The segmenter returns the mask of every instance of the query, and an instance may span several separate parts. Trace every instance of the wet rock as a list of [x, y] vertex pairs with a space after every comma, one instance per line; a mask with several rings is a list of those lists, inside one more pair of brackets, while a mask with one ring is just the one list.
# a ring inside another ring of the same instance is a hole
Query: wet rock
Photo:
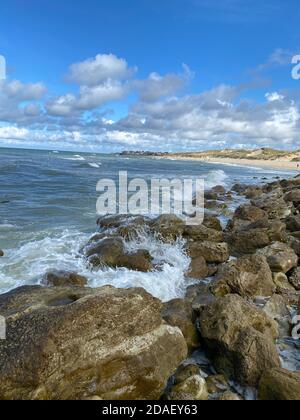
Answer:
[[229, 387], [227, 380], [224, 376], [225, 375], [214, 375], [210, 376], [206, 379], [207, 387], [209, 394], [215, 394], [223, 392], [228, 391]]
[[113, 399], [159, 399], [168, 380], [187, 355], [186, 343], [180, 330], [164, 323], [161, 316], [162, 303], [141, 289], [124, 290], [107, 287], [97, 289], [79, 288], [47, 288], [34, 286], [21, 288], [0, 297], [0, 312], [7, 320], [7, 340], [0, 341], [0, 398], [4, 400], [20, 399], [25, 400], [65, 400], [97, 398], [106, 400]]
[[286, 273], [293, 268], [297, 267], [298, 262], [298, 258], [293, 249], [292, 249], [287, 245], [283, 243], [279, 242], [275, 242], [275, 243], [262, 249], [257, 251], [257, 255], [265, 256], [272, 271], [275, 272], [281, 272]]
[[224, 393], [217, 399], [220, 401], [241, 401], [241, 399], [239, 395], [230, 391], [228, 391]]
[[187, 245], [187, 253], [191, 258], [202, 257], [206, 260], [207, 263], [221, 263], [226, 262], [229, 258], [229, 248], [227, 243], [219, 243], [213, 242], [203, 241], [201, 242], [189, 242]]
[[182, 219], [179, 218], [175, 215], [170, 214], [166, 214], [160, 216], [151, 223], [151, 229], [153, 233], [159, 236], [162, 240], [169, 241], [175, 241], [178, 237], [182, 236], [185, 225]]
[[54, 271], [52, 272], [48, 272], [44, 277], [42, 283], [47, 286], [57, 287], [76, 286], [80, 286], [82, 287], [87, 285], [88, 281], [85, 277], [81, 276], [76, 273], [63, 271]]
[[279, 295], [274, 295], [266, 304], [263, 309], [266, 314], [277, 322], [279, 330], [279, 338], [290, 337], [291, 325], [291, 316], [288, 308], [283, 297]]
[[0, 257], [3, 257], [4, 255], [3, 249], [2, 251], [0, 248]]
[[186, 341], [187, 345], [190, 350], [199, 346], [199, 334], [195, 324], [196, 320], [196, 316], [190, 303], [182, 299], [176, 299], [163, 304], [162, 317], [167, 323], [172, 326], [177, 327], [181, 330]]
[[221, 185], [218, 185], [214, 187], [213, 186], [212, 191], [220, 195], [225, 195], [227, 191], [226, 191], [225, 187]]
[[153, 270], [152, 256], [151, 255], [148, 250], [144, 250], [142, 249], [132, 253], [127, 253], [121, 256], [120, 256], [119, 260], [117, 264], [118, 267], [124, 267], [130, 270], [142, 272], [148, 272]]
[[209, 285], [205, 284], [196, 284], [198, 285], [194, 285], [187, 288], [186, 295], [185, 299], [189, 302], [191, 303], [193, 310], [197, 312], [198, 314], [204, 308], [208, 305], [215, 301], [216, 297], [210, 292]]
[[240, 194], [244, 193], [247, 190], [248, 186], [248, 185], [236, 183], [236, 185], [235, 183], [231, 189], [232, 191], [237, 193]]
[[114, 268], [121, 267], [136, 271], [145, 272], [151, 271], [153, 268], [151, 254], [146, 250], [141, 249], [133, 253], [126, 252], [125, 245], [123, 239], [119, 237], [109, 238], [101, 240], [101, 241], [91, 245], [86, 248], [85, 253], [88, 258], [89, 263], [94, 267], [110, 267]]
[[187, 275], [189, 277], [195, 279], [201, 280], [207, 278], [209, 274], [209, 270], [206, 262], [204, 258], [205, 257], [200, 256], [198, 257], [192, 258], [189, 269]]
[[289, 281], [292, 286], [297, 290], [299, 291], [300, 289], [300, 267], [298, 267], [294, 269], [289, 277]]
[[181, 383], [185, 381], [190, 377], [192, 376], [199, 375], [200, 373], [200, 369], [198, 365], [196, 364], [189, 364], [187, 365], [181, 365], [178, 369], [174, 377], [174, 383], [177, 384]]
[[259, 388], [259, 399], [262, 400], [282, 401], [295, 400], [300, 400], [300, 372], [291, 372], [284, 369], [277, 368], [265, 371], [260, 381]]
[[194, 401], [202, 401], [208, 399], [208, 394], [205, 380], [199, 375], [194, 375], [182, 382], [173, 386], [169, 394], [168, 399], [171, 400], [178, 400], [185, 401], [183, 400]]
[[281, 366], [274, 341], [278, 336], [278, 331], [277, 324], [263, 312], [237, 295], [228, 295], [223, 298], [218, 299], [203, 310], [199, 319], [200, 333], [206, 345], [215, 367], [219, 373], [225, 374], [226, 377], [233, 378], [242, 384], [253, 386], [257, 385], [262, 374], [266, 370], [271, 368]]
[[252, 255], [250, 256], [246, 256], [222, 265], [219, 269], [216, 280], [212, 285], [211, 288], [212, 293], [219, 297], [228, 294], [237, 294], [243, 297], [270, 296], [274, 293], [276, 288], [272, 279], [272, 273], [265, 258], [258, 256]]

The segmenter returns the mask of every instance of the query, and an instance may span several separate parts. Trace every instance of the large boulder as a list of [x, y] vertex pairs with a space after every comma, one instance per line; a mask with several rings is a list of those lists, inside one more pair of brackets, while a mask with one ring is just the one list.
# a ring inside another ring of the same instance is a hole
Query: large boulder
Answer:
[[287, 370], [278, 368], [273, 369], [265, 371], [260, 381], [259, 386], [259, 399], [264, 400], [275, 401], [279, 401], [300, 400], [300, 372], [291, 372]]
[[271, 245], [257, 251], [257, 255], [265, 256], [270, 267], [273, 272], [281, 272], [286, 273], [297, 266], [298, 262], [298, 257], [295, 253], [293, 249], [286, 244], [280, 242], [276, 242]]
[[99, 398], [104, 399], [159, 399], [169, 378], [186, 357], [187, 351], [185, 340], [180, 330], [164, 323], [161, 316], [162, 303], [142, 289], [116, 289], [109, 286], [97, 289], [79, 288], [47, 288], [36, 286], [18, 288], [12, 292], [0, 296], [0, 313], [6, 318], [7, 332], [7, 339], [0, 341], [0, 399], [5, 400], [62, 400]]
[[295, 215], [288, 217], [285, 221], [287, 228], [290, 232], [299, 232], [300, 230], [300, 215]]
[[208, 393], [206, 385], [206, 381], [199, 375], [193, 375], [188, 378], [182, 382], [177, 384], [172, 387], [168, 395], [168, 400], [183, 401], [187, 400], [188, 401], [199, 401], [208, 400]]
[[222, 242], [224, 241], [224, 235], [222, 231], [217, 230], [209, 228], [203, 225], [185, 225], [183, 232], [183, 237], [189, 240], [197, 241]]
[[203, 309], [199, 319], [200, 332], [207, 348], [213, 363], [218, 372], [224, 374], [229, 378], [233, 378], [242, 384], [247, 385], [256, 386], [265, 370], [280, 366], [280, 362], [274, 341], [278, 336], [278, 331], [277, 324], [262, 311], [246, 301], [237, 295], [228, 295], [223, 298], [219, 298]]
[[202, 280], [209, 276], [209, 269], [204, 257], [200, 256], [191, 259], [191, 262], [186, 276], [193, 279]]
[[212, 292], [217, 296], [223, 296], [227, 294], [237, 294], [243, 297], [270, 296], [275, 292], [276, 288], [272, 278], [272, 273], [268, 264], [265, 258], [260, 256], [250, 255], [251, 256], [246, 256], [222, 265], [219, 268], [216, 280], [211, 287]]
[[283, 219], [291, 215], [292, 209], [293, 207], [291, 203], [287, 203], [285, 199], [283, 198], [283, 194], [281, 189], [277, 189], [270, 193], [261, 195], [259, 198], [251, 201], [251, 204], [265, 211], [270, 219]]
[[203, 257], [207, 263], [221, 263], [226, 262], [229, 258], [229, 248], [227, 243], [220, 243], [205, 241], [200, 242], [189, 242], [187, 245], [187, 251], [188, 255], [192, 258]]
[[161, 239], [167, 241], [167, 242], [176, 240], [176, 238], [182, 236], [185, 224], [183, 220], [173, 214], [164, 214], [155, 219], [151, 224], [151, 231]]

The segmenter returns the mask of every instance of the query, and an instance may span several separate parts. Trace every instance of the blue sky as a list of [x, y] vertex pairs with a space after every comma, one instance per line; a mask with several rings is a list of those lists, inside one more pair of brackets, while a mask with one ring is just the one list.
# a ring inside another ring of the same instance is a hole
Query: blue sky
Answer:
[[300, 54], [299, 30], [300, 6], [297, 0], [222, 0], [12, 0], [1, 3], [0, 20], [0, 52], [7, 60], [7, 80], [0, 82], [0, 146], [7, 146], [104, 151], [116, 151], [126, 149], [173, 150], [198, 150], [210, 148], [268, 146], [282, 148], [300, 148], [299, 121], [300, 80], [294, 80], [291, 76], [293, 55]]

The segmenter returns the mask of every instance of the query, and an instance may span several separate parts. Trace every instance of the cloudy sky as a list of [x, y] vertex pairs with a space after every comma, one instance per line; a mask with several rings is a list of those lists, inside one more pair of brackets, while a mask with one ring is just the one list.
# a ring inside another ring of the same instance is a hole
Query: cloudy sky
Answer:
[[104, 152], [139, 149], [169, 151], [212, 149], [230, 147], [255, 147], [266, 146], [289, 149], [300, 148], [300, 80], [292, 79], [292, 57], [300, 53], [299, 29], [300, 11], [300, 0], [53, 0], [10, 0], [0, 4], [0, 54], [6, 58], [6, 79], [0, 80], [0, 146], [22, 147]]

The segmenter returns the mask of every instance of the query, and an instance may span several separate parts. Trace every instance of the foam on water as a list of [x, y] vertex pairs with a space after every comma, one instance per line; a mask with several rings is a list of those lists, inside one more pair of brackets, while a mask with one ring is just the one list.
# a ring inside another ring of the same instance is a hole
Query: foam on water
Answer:
[[226, 184], [226, 180], [228, 180], [228, 176], [226, 174], [223, 170], [213, 170], [215, 171], [210, 171], [205, 178], [205, 188], [208, 189], [212, 188], [218, 185], [222, 185], [225, 186]]
[[190, 261], [183, 251], [184, 241], [178, 241], [175, 245], [165, 244], [146, 234], [140, 237], [138, 241], [133, 241], [126, 244], [128, 251], [133, 251], [141, 248], [146, 249], [150, 252], [155, 262], [160, 266], [159, 270], [148, 273], [140, 273], [124, 269], [109, 269], [91, 270], [86, 261], [79, 251], [88, 241], [89, 235], [83, 235], [80, 231], [64, 230], [65, 231], [44, 232], [44, 238], [23, 244], [17, 249], [6, 250], [5, 256], [0, 259], [0, 292], [5, 292], [16, 287], [28, 284], [40, 284], [43, 275], [48, 271], [55, 270], [65, 270], [74, 271], [88, 278], [90, 287], [99, 287], [108, 284], [119, 288], [142, 287], [154, 296], [164, 301], [184, 296], [185, 289], [188, 285], [183, 275], [188, 268]]

